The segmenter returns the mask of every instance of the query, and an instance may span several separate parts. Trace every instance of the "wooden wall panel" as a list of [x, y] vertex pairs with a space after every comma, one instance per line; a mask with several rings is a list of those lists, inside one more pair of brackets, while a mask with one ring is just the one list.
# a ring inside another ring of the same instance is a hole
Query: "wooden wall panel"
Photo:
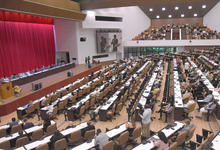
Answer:
[[153, 26], [157, 26], [159, 27], [163, 25], [172, 24], [176, 24], [174, 25], [181, 24], [179, 25], [184, 24], [203, 24], [203, 19], [202, 17], [200, 18], [184, 18], [168, 19], [152, 19], [151, 21], [151, 25]]
[[24, 1], [33, 3], [40, 4], [53, 7], [65, 9], [77, 11], [80, 11], [80, 4], [76, 2], [69, 0], [22, 0]]
[[50, 17], [67, 19], [74, 20], [84, 20], [86, 16], [86, 15], [82, 13], [79, 11], [73, 11], [61, 9], [53, 7], [45, 6], [47, 5], [42, 5], [34, 3], [27, 2], [22, 0], [0, 0], [0, 9], [19, 12], [30, 14], [43, 16]]

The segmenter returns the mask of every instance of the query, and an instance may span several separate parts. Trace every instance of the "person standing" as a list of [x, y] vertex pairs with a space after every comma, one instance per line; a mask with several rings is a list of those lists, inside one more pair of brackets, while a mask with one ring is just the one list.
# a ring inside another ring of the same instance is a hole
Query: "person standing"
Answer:
[[145, 139], [150, 137], [150, 126], [152, 111], [149, 106], [150, 105], [145, 105], [144, 111], [141, 116], [141, 114], [139, 114], [142, 119], [142, 138]]

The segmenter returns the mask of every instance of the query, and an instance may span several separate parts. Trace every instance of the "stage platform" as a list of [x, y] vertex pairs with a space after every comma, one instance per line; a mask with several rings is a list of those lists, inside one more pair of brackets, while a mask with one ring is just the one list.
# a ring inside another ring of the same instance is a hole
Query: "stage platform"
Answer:
[[[22, 92], [19, 97], [14, 96], [7, 99], [0, 99], [0, 116], [3, 116], [13, 112], [14, 111], [19, 107], [24, 105], [39, 98], [68, 84], [73, 82], [78, 79], [88, 75], [92, 72], [96, 71], [100, 69], [101, 69], [102, 65], [93, 65], [93, 67], [89, 69], [88, 70], [88, 65], [84, 64], [79, 64], [81, 65], [76, 65], [75, 67], [53, 75], [37, 80], [33, 82], [28, 83], [21, 86], [22, 90]], [[35, 91], [32, 90], [32, 83], [36, 84], [41, 82], [43, 86], [43, 88], [42, 89]], [[67, 77], [67, 72], [69, 72], [70, 71], [74, 72], [72, 77]]]

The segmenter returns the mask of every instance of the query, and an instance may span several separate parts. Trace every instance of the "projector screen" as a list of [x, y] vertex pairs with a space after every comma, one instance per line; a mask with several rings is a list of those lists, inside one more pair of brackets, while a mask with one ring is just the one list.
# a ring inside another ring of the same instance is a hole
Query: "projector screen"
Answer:
[[122, 33], [120, 32], [106, 32], [98, 31], [96, 32], [97, 48], [97, 53], [105, 53], [121, 51], [122, 47]]

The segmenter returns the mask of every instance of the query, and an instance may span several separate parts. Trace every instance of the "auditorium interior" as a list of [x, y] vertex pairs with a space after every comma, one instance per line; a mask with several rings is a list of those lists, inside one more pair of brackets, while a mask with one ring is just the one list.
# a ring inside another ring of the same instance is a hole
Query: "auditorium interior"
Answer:
[[0, 0], [0, 149], [9, 150], [142, 150], [220, 150], [220, 144], [220, 20], [218, 14], [220, 10], [220, 0], [94, 0]]

